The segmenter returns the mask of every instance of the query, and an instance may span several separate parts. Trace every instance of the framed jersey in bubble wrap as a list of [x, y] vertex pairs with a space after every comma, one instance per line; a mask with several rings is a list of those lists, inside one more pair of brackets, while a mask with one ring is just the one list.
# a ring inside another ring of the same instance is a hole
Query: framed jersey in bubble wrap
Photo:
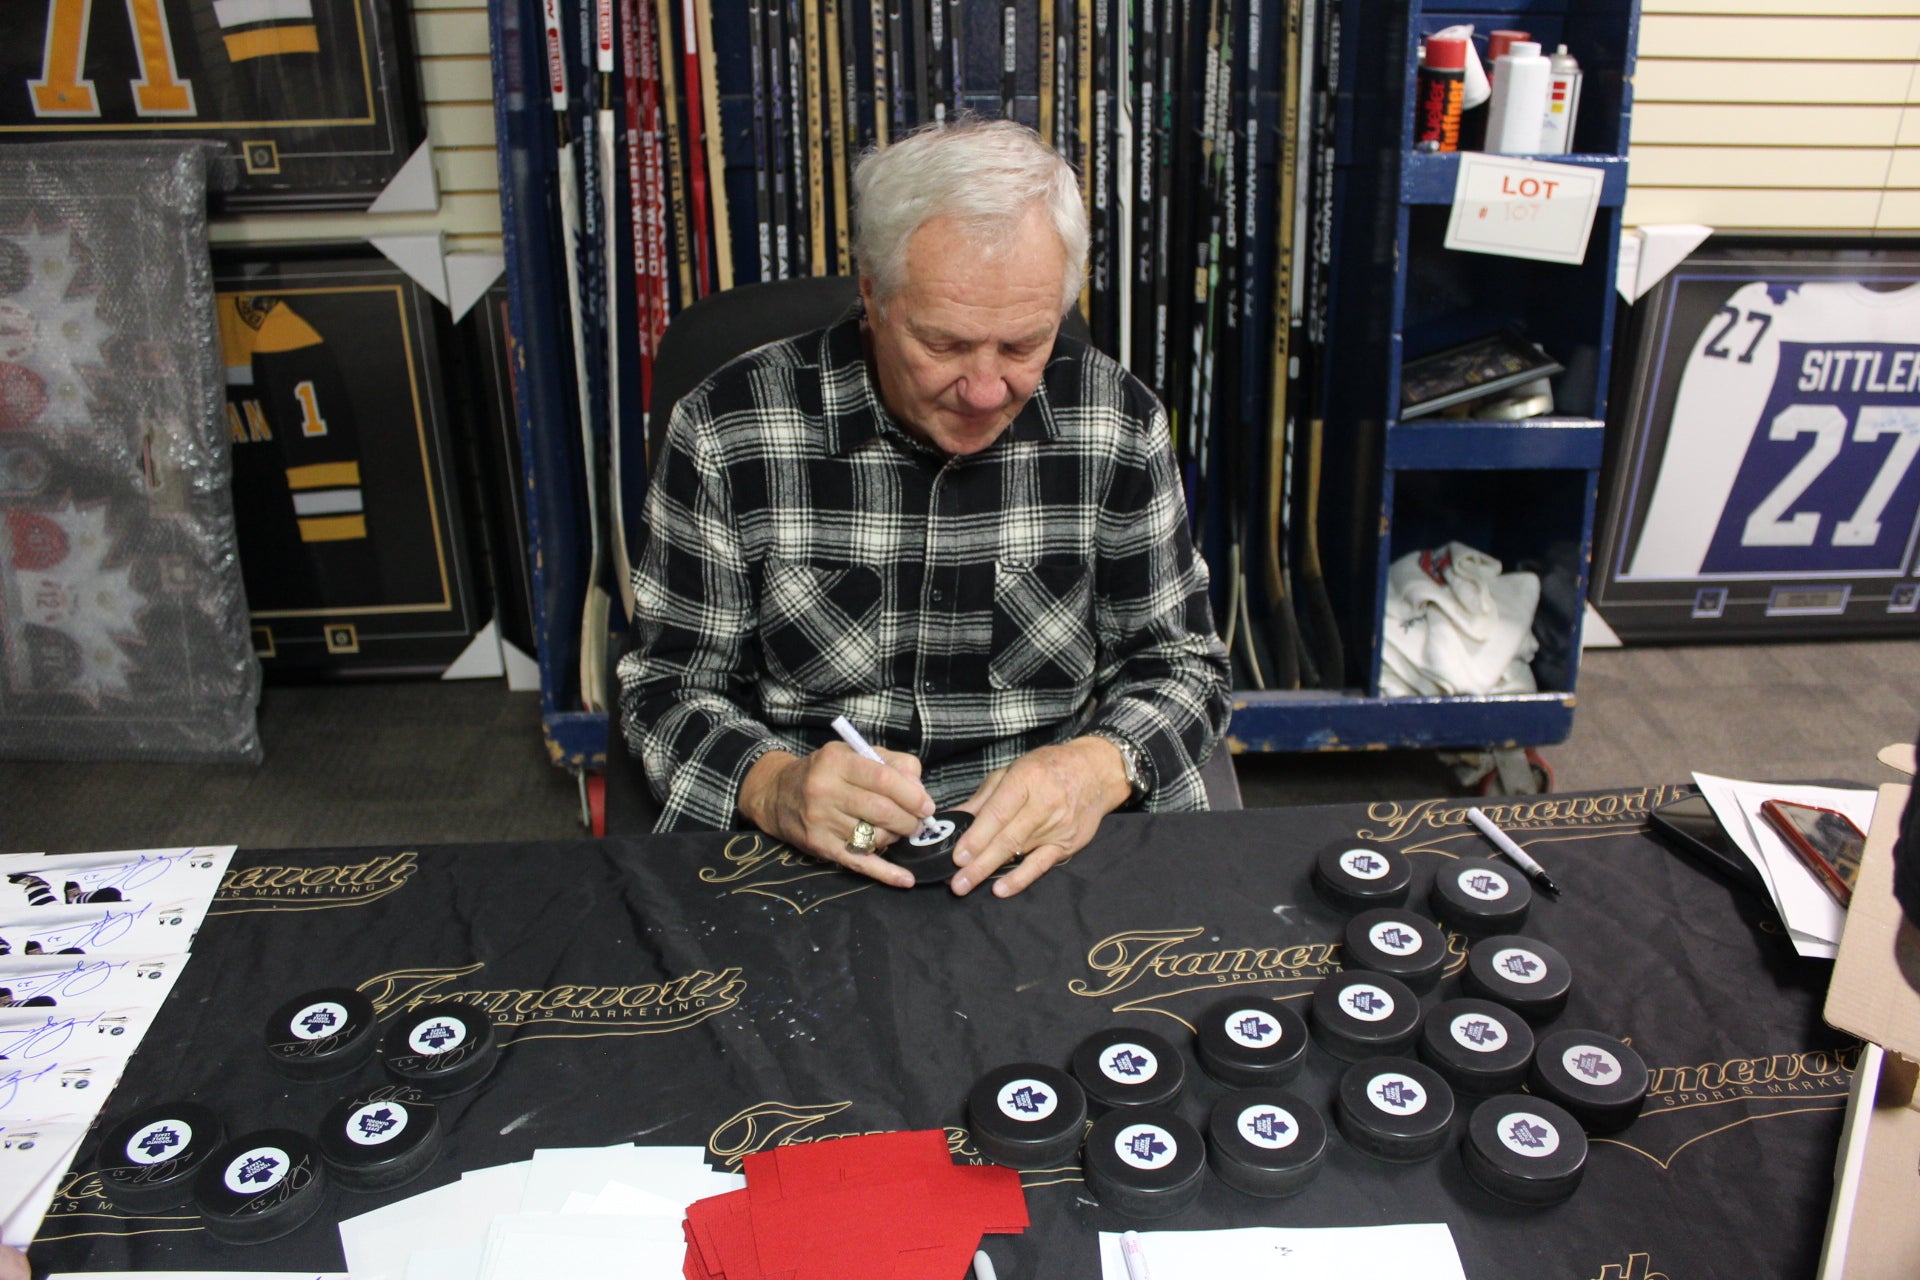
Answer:
[[1633, 307], [1612, 433], [1591, 598], [1608, 623], [1626, 641], [1905, 635], [1920, 633], [1920, 258], [1920, 246], [1877, 242], [1763, 242], [1715, 237]]
[[444, 308], [390, 261], [364, 245], [333, 248], [252, 246], [216, 252], [213, 275], [226, 385], [225, 414], [233, 461], [232, 494], [255, 651], [269, 680], [440, 673], [460, 655], [486, 620], [482, 585], [468, 551], [461, 477], [443, 378]]
[[232, 208], [343, 209], [366, 208], [402, 168], [425, 137], [403, 9], [387, 0], [5, 0], [0, 5], [0, 141], [170, 136], [220, 140], [232, 160], [238, 184], [221, 198]]

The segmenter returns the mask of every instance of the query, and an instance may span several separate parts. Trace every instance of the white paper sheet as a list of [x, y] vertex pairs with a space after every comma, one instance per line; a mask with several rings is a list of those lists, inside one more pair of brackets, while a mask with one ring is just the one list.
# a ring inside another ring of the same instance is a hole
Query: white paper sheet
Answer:
[[79, 1011], [34, 1007], [0, 1010], [0, 1056], [18, 1069], [79, 1056], [130, 1058], [149, 1028], [157, 1010], [151, 1007], [130, 1006], [120, 1008]]
[[[1442, 1223], [1355, 1228], [1249, 1228], [1206, 1231], [1156, 1231], [1137, 1234], [1153, 1280], [1346, 1280], [1391, 1276], [1395, 1280], [1466, 1280], [1449, 1227]], [[1129, 1280], [1118, 1233], [1101, 1232], [1099, 1242], [1102, 1280]]]
[[0, 948], [12, 955], [113, 954], [121, 955], [186, 951], [208, 904], [195, 898], [163, 902], [112, 903], [18, 909], [0, 917]]
[[67, 1117], [15, 1125], [0, 1124], [0, 1242], [23, 1250], [31, 1242], [88, 1127], [87, 1117]]
[[525, 1165], [507, 1165], [465, 1174], [462, 1179], [340, 1222], [338, 1228], [345, 1258], [354, 1280], [405, 1280], [411, 1254], [417, 1251], [468, 1248], [478, 1250], [484, 1243], [488, 1224], [495, 1215], [516, 1212], [523, 1192]]
[[68, 955], [0, 956], [0, 1007], [58, 1007], [69, 1012], [141, 1005], [157, 1009], [164, 1001], [189, 958], [185, 952], [141, 957]]
[[21, 1124], [50, 1117], [69, 1115], [91, 1117], [98, 1112], [117, 1083], [127, 1060], [124, 1056], [76, 1056], [40, 1060], [34, 1064], [0, 1061], [0, 1124]]
[[663, 1239], [656, 1221], [607, 1215], [569, 1216], [556, 1213], [524, 1213], [494, 1220], [491, 1226], [479, 1280], [523, 1280], [531, 1276], [618, 1277], [673, 1277], [681, 1272], [687, 1244], [676, 1226], [668, 1239]]
[[1759, 813], [1763, 800], [1777, 799], [1834, 809], [1847, 815], [1863, 832], [1870, 827], [1878, 792], [1870, 790], [1755, 783], [1695, 772], [1694, 778], [1725, 830], [1764, 877], [1798, 954], [1831, 959], [1844, 926], [1845, 912]]
[[11, 858], [0, 861], [0, 873], [9, 891], [0, 902], [15, 903], [17, 894], [38, 899], [48, 893], [67, 905], [87, 901], [149, 902], [194, 899], [210, 902], [223, 878], [236, 847], [224, 845]]

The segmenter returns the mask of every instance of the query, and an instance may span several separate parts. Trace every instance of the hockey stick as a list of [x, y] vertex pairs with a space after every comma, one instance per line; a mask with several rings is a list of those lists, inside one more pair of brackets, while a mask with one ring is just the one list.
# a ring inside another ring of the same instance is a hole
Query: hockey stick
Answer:
[[808, 183], [808, 222], [811, 249], [810, 264], [812, 275], [830, 275], [826, 233], [825, 123], [820, 24], [820, 0], [803, 0], [802, 11], [805, 26], [804, 43], [805, 58]]
[[1054, 144], [1054, 49], [1054, 0], [1038, 0], [1037, 9], [1038, 104], [1037, 133], [1050, 144]]
[[844, 74], [851, 66], [851, 56], [843, 62], [842, 52], [851, 34], [842, 27], [842, 0], [824, 0], [824, 18], [830, 38], [825, 41], [827, 149], [831, 171], [835, 274], [847, 275], [850, 262], [850, 234], [847, 200], [846, 96]]
[[668, 183], [673, 227], [680, 306], [685, 307], [695, 300], [693, 231], [689, 224], [688, 196], [685, 179], [684, 147], [676, 97], [678, 92], [673, 60], [668, 51], [672, 40], [673, 0], [656, 0], [659, 77], [659, 91], [663, 109]]
[[869, 0], [868, 7], [871, 49], [871, 66], [873, 93], [873, 131], [871, 136], [877, 146], [883, 148], [888, 145], [890, 136], [889, 125], [892, 94], [889, 67], [888, 21], [885, 0]]
[[695, 0], [682, 0], [681, 58], [686, 104], [684, 152], [689, 168], [689, 221], [693, 244], [695, 297], [705, 297], [711, 292], [714, 275], [712, 263], [712, 242], [708, 213], [708, 188], [706, 164], [704, 101], [701, 90], [700, 26], [695, 14]]
[[717, 288], [722, 291], [732, 289], [734, 282], [734, 267], [731, 240], [730, 210], [726, 182], [725, 138], [720, 108], [711, 0], [694, 0], [695, 21], [699, 31], [699, 66], [706, 149], [706, 181], [711, 217], [709, 258], [713, 264]]
[[1287, 542], [1291, 427], [1294, 410], [1289, 402], [1290, 364], [1293, 359], [1293, 258], [1298, 106], [1295, 79], [1298, 73], [1303, 7], [1312, 0], [1289, 0], [1285, 57], [1286, 81], [1281, 90], [1280, 149], [1274, 257], [1273, 350], [1270, 384], [1265, 570], [1271, 622], [1268, 637], [1272, 661], [1269, 677], [1272, 688], [1298, 688], [1300, 683], [1300, 637], [1288, 590]]
[[1001, 115], [1003, 119], [1016, 120], [1018, 49], [1018, 9], [1015, 3], [1005, 3], [1001, 15]]
[[1134, 86], [1132, 48], [1133, 19], [1131, 2], [1124, 13], [1114, 14], [1115, 64], [1110, 81], [1114, 120], [1112, 141], [1114, 209], [1112, 228], [1110, 277], [1115, 287], [1113, 334], [1113, 355], [1129, 370], [1133, 369], [1132, 314], [1135, 271], [1133, 264], [1134, 226]]
[[947, 0], [947, 21], [949, 54], [947, 72], [947, 88], [951, 112], [955, 117], [965, 109], [964, 94], [964, 41], [962, 31], [961, 0]]
[[903, 0], [886, 0], [888, 36], [888, 97], [893, 135], [903, 136], [908, 130], [906, 61], [908, 54], [904, 25]]
[[772, 169], [768, 143], [764, 0], [749, 0], [749, 57], [752, 106], [752, 137], [755, 168], [756, 229], [759, 260], [759, 279], [764, 282], [776, 279], [771, 216], [772, 194]]
[[[1341, 28], [1338, 7], [1328, 3], [1321, 29], [1313, 135], [1314, 190], [1308, 275], [1309, 304], [1307, 330], [1310, 369], [1317, 370], [1326, 341], [1332, 208], [1334, 150], [1332, 96], [1336, 86]], [[1318, 523], [1325, 410], [1315, 402], [1308, 422], [1306, 497], [1302, 531], [1301, 570], [1296, 583], [1303, 611], [1303, 632], [1321, 688], [1339, 689], [1344, 683], [1344, 657], [1337, 619], [1327, 588], [1318, 548]], [[1317, 401], [1322, 392], [1317, 376], [1306, 386], [1309, 399]]]
[[607, 534], [612, 544], [612, 568], [624, 618], [632, 618], [634, 604], [630, 552], [625, 537], [624, 499], [621, 482], [623, 458], [621, 423], [621, 347], [617, 193], [616, 128], [613, 104], [614, 54], [614, 23], [613, 0], [595, 0], [596, 66], [599, 96], [596, 123], [602, 205], [606, 362], [606, 386], [609, 474], [604, 480], [609, 496]]
[[769, 129], [773, 192], [773, 223], [777, 278], [786, 279], [800, 274], [797, 264], [801, 252], [795, 244], [793, 215], [794, 187], [798, 181], [798, 169], [789, 177], [790, 135], [791, 122], [788, 104], [789, 68], [785, 30], [785, 0], [766, 0], [769, 71], [771, 94]]

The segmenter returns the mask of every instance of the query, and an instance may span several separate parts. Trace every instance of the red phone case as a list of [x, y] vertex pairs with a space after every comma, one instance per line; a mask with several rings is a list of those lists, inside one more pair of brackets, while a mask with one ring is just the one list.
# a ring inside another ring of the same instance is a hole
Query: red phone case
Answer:
[[1816, 806], [1770, 800], [1761, 803], [1762, 813], [1806, 866], [1813, 872], [1832, 897], [1843, 907], [1850, 905], [1853, 873], [1857, 872], [1859, 856], [1857, 852], [1836, 862], [1814, 844], [1786, 812], [1789, 807], [1819, 814], [1843, 824], [1848, 833], [1864, 846], [1865, 836], [1846, 814]]

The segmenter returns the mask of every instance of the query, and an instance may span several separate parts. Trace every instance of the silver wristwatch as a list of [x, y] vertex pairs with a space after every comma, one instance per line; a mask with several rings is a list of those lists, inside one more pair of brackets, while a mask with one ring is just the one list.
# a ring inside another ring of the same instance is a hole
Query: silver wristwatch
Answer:
[[1089, 735], [1101, 738], [1113, 744], [1121, 755], [1125, 779], [1130, 789], [1127, 807], [1138, 805], [1144, 798], [1150, 789], [1145, 753], [1132, 742], [1111, 731], [1097, 728], [1088, 731]]

